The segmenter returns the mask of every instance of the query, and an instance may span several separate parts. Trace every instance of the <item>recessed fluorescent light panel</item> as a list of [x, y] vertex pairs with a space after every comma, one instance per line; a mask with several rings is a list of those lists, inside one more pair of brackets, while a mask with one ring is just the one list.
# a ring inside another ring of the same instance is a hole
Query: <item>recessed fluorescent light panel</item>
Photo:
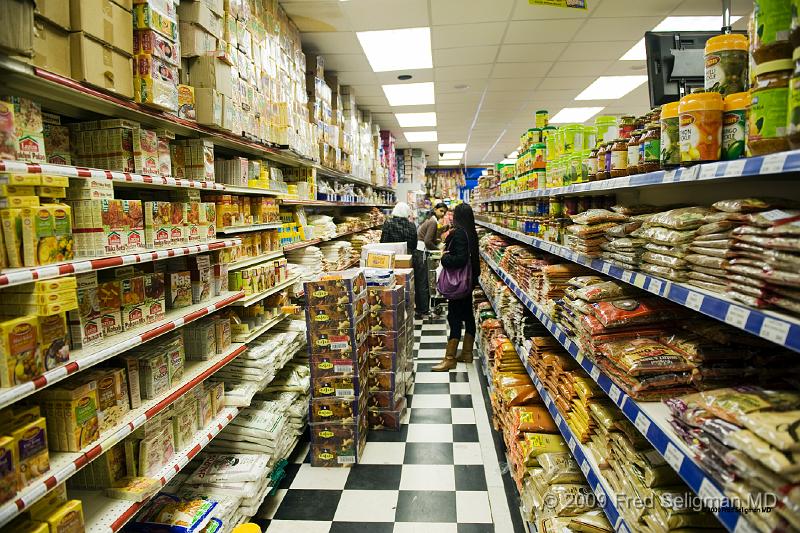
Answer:
[[444, 159], [438, 161], [438, 165], [441, 166], [459, 166], [460, 164], [460, 159], [448, 160]]
[[589, 119], [604, 109], [604, 107], [568, 107], [562, 109], [554, 116], [549, 121], [553, 123], [582, 123]]
[[426, 27], [391, 30], [357, 32], [357, 36], [367, 58], [374, 72], [382, 72], [432, 68], [432, 60], [430, 28]]
[[431, 142], [435, 142], [439, 139], [436, 131], [422, 131], [420, 132], [403, 132], [403, 133], [408, 143]]
[[647, 82], [649, 76], [645, 75], [630, 75], [628, 76], [601, 76], [575, 98], [575, 100], [596, 100], [617, 99], [621, 98], [638, 87]]
[[443, 144], [439, 144], [438, 147], [439, 152], [464, 152], [466, 148], [466, 143], [445, 143]]
[[[667, 17], [651, 31], [716, 31], [722, 29], [722, 18], [715, 16], [700, 16], [696, 17], [682, 16], [675, 16], [671, 17]], [[644, 39], [641, 39], [619, 59], [624, 60], [646, 60], [646, 51]], [[743, 17], [739, 16], [731, 16], [730, 23], [733, 24]]]
[[449, 153], [445, 153], [440, 157], [443, 159], [450, 159], [459, 160], [464, 157], [462, 152], [447, 152]]
[[428, 127], [437, 125], [437, 118], [435, 112], [427, 112], [425, 113], [396, 113], [395, 116], [397, 119], [400, 127], [404, 128], [413, 127]]
[[499, 165], [500, 164], [505, 165], [514, 164], [516, 163], [516, 159], [507, 158], [500, 161]]
[[399, 84], [383, 85], [382, 87], [390, 106], [399, 106], [428, 105], [435, 104], [434, 87], [434, 82], [426, 82], [422, 83]]

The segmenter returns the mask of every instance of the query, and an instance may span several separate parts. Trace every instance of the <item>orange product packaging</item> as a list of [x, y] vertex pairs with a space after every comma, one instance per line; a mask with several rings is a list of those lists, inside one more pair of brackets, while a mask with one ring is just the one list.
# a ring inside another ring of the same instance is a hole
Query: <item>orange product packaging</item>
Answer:
[[721, 93], [711, 92], [707, 93], [688, 94], [681, 99], [678, 107], [679, 117], [679, 139], [681, 159], [681, 164], [718, 161], [721, 155], [722, 131], [722, 121], [724, 105]]

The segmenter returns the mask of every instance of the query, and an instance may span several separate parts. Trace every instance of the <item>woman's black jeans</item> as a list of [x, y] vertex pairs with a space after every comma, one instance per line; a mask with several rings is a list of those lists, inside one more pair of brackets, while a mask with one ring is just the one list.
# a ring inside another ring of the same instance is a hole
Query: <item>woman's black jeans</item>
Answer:
[[448, 300], [448, 311], [447, 318], [450, 330], [448, 340], [455, 339], [460, 341], [462, 333], [462, 325], [468, 335], [476, 336], [476, 326], [472, 303], [472, 293], [470, 290], [470, 294], [466, 297], [461, 299]]

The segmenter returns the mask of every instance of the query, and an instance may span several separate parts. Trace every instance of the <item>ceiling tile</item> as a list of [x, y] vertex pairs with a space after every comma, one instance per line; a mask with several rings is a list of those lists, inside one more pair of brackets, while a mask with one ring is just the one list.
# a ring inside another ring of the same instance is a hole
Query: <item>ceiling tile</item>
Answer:
[[466, 23], [483, 23], [507, 20], [515, 0], [432, 0], [431, 5], [432, 21], [433, 25], [461, 24]]
[[[592, 13], [592, 17], [622, 17], [653, 16], [657, 15], [666, 16], [680, 4], [682, 0], [647, 0], [645, 3], [640, 0], [605, 0], [599, 3]], [[719, 2], [714, 6], [718, 14], [721, 8]], [[696, 0], [692, 0], [692, 3], [699, 4], [703, 3]], [[707, 4], [712, 4], [712, 2], [707, 2]]]
[[[439, 81], [456, 82], [467, 79], [473, 79], [489, 78], [492, 68], [491, 63], [476, 65], [466, 65], [442, 67], [436, 67], [434, 70], [434, 80]], [[450, 82], [449, 85], [455, 85]]]
[[447, 103], [437, 102], [436, 107], [437, 113], [455, 112], [470, 113], [474, 113], [478, 105], [474, 103], [467, 103], [457, 102]]
[[450, 103], [467, 103], [471, 102], [476, 104], [480, 101], [482, 93], [480, 92], [462, 92], [442, 93], [437, 93], [436, 98], [437, 104]]
[[354, 0], [342, 3], [342, 10], [350, 17], [353, 31], [368, 31], [430, 26], [428, 15], [428, 0], [403, 0], [402, 9], [397, 9], [397, 0]]
[[590, 42], [573, 42], [568, 45], [559, 59], [561, 61], [584, 61], [607, 60], [618, 60], [635, 44], [636, 40], [622, 41]]
[[[434, 73], [432, 69], [417, 69], [413, 70], [404, 70], [401, 72], [396, 71], [375, 73], [377, 83], [381, 85], [386, 84], [419, 83], [434, 81]], [[404, 81], [398, 79], [398, 75], [402, 75], [408, 74], [412, 76], [411, 80]]]
[[600, 61], [561, 61], [554, 63], [553, 67], [547, 74], [548, 77], [566, 77], [578, 75], [595, 76], [599, 76], [605, 74], [612, 65], [626, 62], [612, 61]]
[[510, 22], [504, 43], [513, 44], [536, 43], [565, 42], [572, 41], [579, 29], [584, 24], [584, 20], [578, 19], [567, 19], [569, 20], [545, 21], [538, 20], [522, 21], [514, 21]]
[[622, 18], [590, 18], [584, 25], [574, 39], [576, 42], [593, 41], [612, 41], [629, 39], [631, 42], [631, 46], [637, 41], [643, 37], [645, 32], [650, 31], [662, 21], [664, 17], [626, 17]]
[[352, 30], [349, 20], [342, 8], [342, 2], [330, 1], [300, 1], [282, 2], [281, 5], [302, 32], [331, 32]]
[[330, 70], [340, 72], [352, 71], [369, 72], [373, 72], [363, 52], [358, 54], [324, 54], [325, 64], [325, 71]]
[[[698, 16], [696, 15], [708, 16], [719, 15], [721, 11], [720, 4], [716, 2], [692, 0], [684, 0], [671, 15], [676, 16]], [[731, 0], [731, 7], [732, 14], [746, 16], [753, 10], [753, 4], [752, 0]]]
[[553, 64], [552, 62], [522, 62], [516, 63], [511, 62], [507, 63], [496, 63], [492, 72], [492, 78], [507, 78], [530, 77], [542, 77], [546, 75]]
[[334, 52], [342, 54], [363, 54], [363, 50], [354, 32], [314, 32], [310, 33], [302, 33], [303, 48], [316, 53]]
[[[340, 72], [338, 76], [340, 84], [345, 85], [369, 85], [377, 83], [377, 76], [372, 72]], [[359, 93], [356, 91], [356, 96], [358, 100]], [[380, 88], [378, 89], [382, 95]]]
[[586, 19], [595, 7], [598, 1], [589, 0], [587, 10], [532, 5], [526, 0], [517, 0], [512, 15], [512, 19], [516, 21], [523, 20], [573, 19]]
[[[454, 93], [461, 94], [477, 93], [478, 95], [482, 94], [489, 79], [483, 78], [485, 79], [471, 79], [451, 80], [444, 82], [435, 83], [435, 93], [438, 94]], [[462, 86], [466, 84], [466, 88], [455, 88]]]
[[432, 43], [433, 49], [453, 48], [486, 45], [496, 45], [501, 43], [506, 26], [506, 22], [494, 22], [490, 23], [468, 24], [455, 24], [440, 26], [434, 26], [432, 29]]
[[[354, 84], [350, 84], [355, 92], [357, 103], [361, 97], [369, 96], [374, 97], [385, 97], [381, 87], [376, 84]], [[340, 83], [344, 85], [348, 85], [348, 83], [343, 82], [340, 75]], [[371, 81], [366, 83], [372, 83]]]
[[497, 54], [498, 46], [470, 46], [470, 47], [433, 50], [433, 64], [437, 67], [463, 65], [471, 65], [487, 63], [494, 63]]
[[488, 92], [484, 100], [484, 105], [491, 105], [495, 103], [522, 102], [531, 98], [532, 90], [526, 90], [522, 91], [510, 91]]
[[543, 78], [500, 78], [496, 79], [491, 79], [487, 88], [491, 91], [527, 91], [528, 94], [538, 86], [542, 79]]
[[558, 59], [566, 46], [564, 43], [541, 43], [539, 44], [505, 44], [501, 46], [500, 53], [498, 59], [499, 62], [527, 62], [533, 59], [545, 61], [552, 61]]
[[611, 61], [608, 65], [608, 69], [602, 75], [647, 75], [646, 65], [646, 61], [642, 60], [643, 61]]
[[539, 86], [539, 90], [562, 90], [575, 89], [582, 90], [589, 86], [596, 78], [590, 77], [561, 77], [557, 78], [545, 78]]

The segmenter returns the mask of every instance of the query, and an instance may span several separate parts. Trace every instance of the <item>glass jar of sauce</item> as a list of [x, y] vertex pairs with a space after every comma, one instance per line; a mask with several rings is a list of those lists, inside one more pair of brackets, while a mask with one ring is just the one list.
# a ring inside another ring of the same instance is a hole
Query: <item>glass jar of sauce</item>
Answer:
[[614, 178], [628, 175], [627, 165], [628, 167], [628, 143], [626, 139], [621, 138], [615, 140], [611, 146], [611, 156], [610, 177]]
[[661, 137], [660, 124], [653, 122], [648, 124], [640, 140], [641, 155], [638, 167], [638, 173], [644, 173], [656, 171], [660, 169], [660, 153]]
[[627, 146], [627, 165], [628, 175], [638, 174], [639, 170], [638, 167], [640, 163], [640, 154], [641, 138], [644, 132], [641, 130], [635, 130], [628, 141]]

